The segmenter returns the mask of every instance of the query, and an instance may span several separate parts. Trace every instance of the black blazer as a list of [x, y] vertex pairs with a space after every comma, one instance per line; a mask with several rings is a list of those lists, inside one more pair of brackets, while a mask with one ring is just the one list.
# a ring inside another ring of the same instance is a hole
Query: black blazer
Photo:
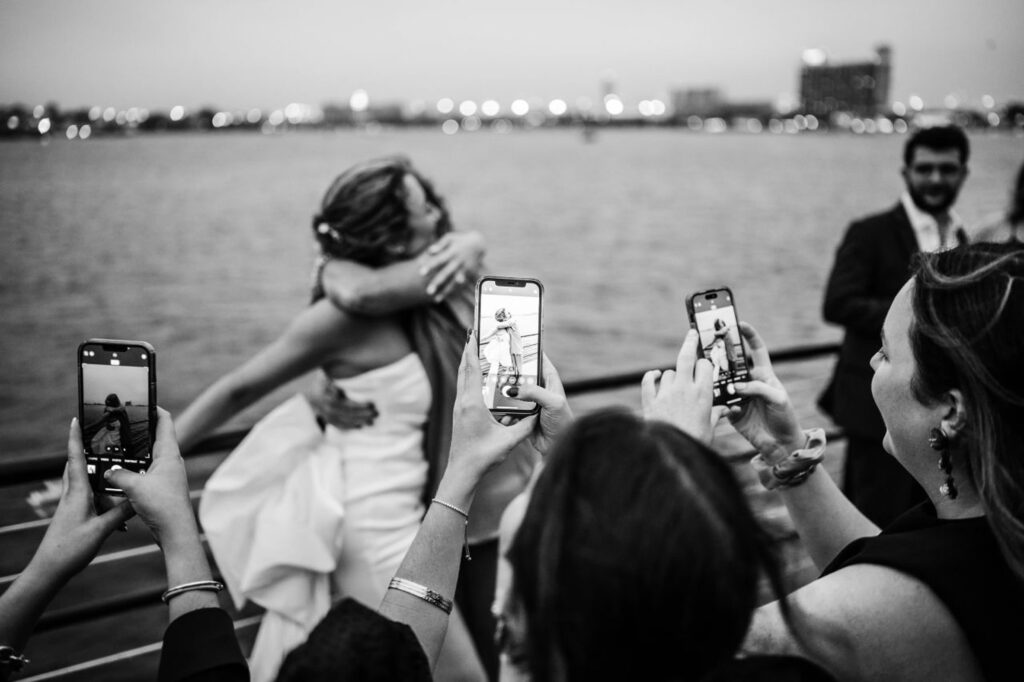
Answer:
[[913, 256], [919, 249], [913, 229], [902, 205], [898, 204], [891, 210], [852, 222], [838, 248], [826, 289], [823, 310], [825, 320], [843, 326], [846, 331], [830, 389], [832, 396], [831, 405], [826, 405], [834, 418], [850, 435], [881, 440], [886, 430], [870, 393], [872, 371], [868, 362], [880, 346], [880, 335], [885, 317], [894, 297], [910, 277], [910, 267]]

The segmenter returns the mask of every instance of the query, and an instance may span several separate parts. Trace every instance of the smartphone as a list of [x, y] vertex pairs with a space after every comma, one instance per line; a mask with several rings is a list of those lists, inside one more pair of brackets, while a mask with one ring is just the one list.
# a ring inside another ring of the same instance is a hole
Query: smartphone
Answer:
[[692, 294], [685, 300], [691, 327], [699, 331], [699, 354], [711, 362], [713, 369], [713, 405], [735, 405], [745, 400], [735, 390], [735, 382], [749, 380], [749, 370], [744, 342], [739, 330], [735, 301], [730, 289], [723, 287]]
[[516, 386], [542, 384], [542, 337], [543, 323], [542, 312], [543, 286], [537, 279], [494, 276], [480, 277], [477, 285], [476, 308], [476, 323], [479, 358], [483, 381], [483, 397], [488, 408], [496, 415], [527, 415], [537, 412], [539, 408], [535, 402], [519, 400], [514, 397]]
[[79, 422], [82, 434], [89, 479], [94, 492], [104, 494], [123, 494], [122, 490], [110, 486], [103, 478], [104, 471], [122, 468], [144, 474], [151, 462], [156, 428], [156, 369], [154, 348], [148, 343], [139, 341], [100, 339], [91, 339], [78, 346], [79, 406]]

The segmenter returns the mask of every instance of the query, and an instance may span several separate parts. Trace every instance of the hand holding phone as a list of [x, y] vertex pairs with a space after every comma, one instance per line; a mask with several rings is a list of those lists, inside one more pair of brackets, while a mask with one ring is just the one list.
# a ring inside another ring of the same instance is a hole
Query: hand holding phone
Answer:
[[485, 276], [478, 281], [476, 304], [476, 321], [478, 354], [483, 380], [483, 396], [486, 405], [494, 415], [521, 416], [536, 413], [539, 408], [535, 402], [517, 399], [520, 386], [540, 385], [542, 370], [542, 308], [543, 286], [537, 279]]
[[157, 422], [155, 350], [147, 342], [103, 339], [90, 339], [78, 347], [79, 399], [79, 418], [90, 484], [97, 494], [123, 494], [121, 490], [107, 483], [102, 475], [108, 470], [126, 469], [142, 474], [149, 466]]
[[749, 367], [732, 292], [726, 286], [696, 293], [687, 297], [686, 305], [691, 327], [697, 330], [699, 336], [698, 353], [712, 363], [713, 405], [736, 405], [746, 400], [736, 392], [735, 383], [749, 381]]

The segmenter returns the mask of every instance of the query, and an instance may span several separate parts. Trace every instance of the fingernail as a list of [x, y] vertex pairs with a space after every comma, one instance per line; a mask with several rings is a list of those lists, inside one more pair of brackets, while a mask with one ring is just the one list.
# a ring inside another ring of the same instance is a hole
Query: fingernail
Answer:
[[426, 275], [428, 271], [429, 270], [425, 267], [421, 267], [418, 272], [420, 276]]
[[436, 292], [436, 287], [432, 285], [429, 285], [426, 290], [427, 295], [432, 295]]
[[515, 386], [514, 386], [507, 389], [507, 394], [511, 397], [517, 397], [519, 393], [519, 388]]

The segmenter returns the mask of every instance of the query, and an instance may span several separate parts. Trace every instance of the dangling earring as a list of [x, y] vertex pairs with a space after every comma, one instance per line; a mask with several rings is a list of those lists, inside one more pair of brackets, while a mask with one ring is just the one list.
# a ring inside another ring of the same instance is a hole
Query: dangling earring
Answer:
[[946, 435], [944, 431], [939, 428], [932, 428], [931, 435], [928, 440], [930, 447], [940, 453], [938, 464], [939, 469], [946, 474], [946, 480], [939, 488], [939, 492], [943, 495], [951, 499], [957, 499], [958, 493], [952, 474], [952, 464], [950, 454], [950, 450], [952, 443], [952, 439]]

